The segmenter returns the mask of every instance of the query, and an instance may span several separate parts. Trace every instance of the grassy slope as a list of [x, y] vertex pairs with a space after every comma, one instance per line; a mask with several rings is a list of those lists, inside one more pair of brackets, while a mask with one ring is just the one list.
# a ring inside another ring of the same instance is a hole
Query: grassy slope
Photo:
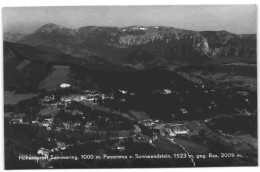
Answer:
[[22, 100], [28, 99], [34, 97], [38, 95], [36, 94], [15, 94], [14, 92], [6, 91], [4, 93], [4, 102], [5, 106], [7, 104], [15, 104]]
[[45, 89], [49, 90], [53, 90], [57, 88], [60, 84], [69, 82], [70, 67], [68, 66], [53, 66], [53, 67], [48, 76], [41, 82], [39, 87]]

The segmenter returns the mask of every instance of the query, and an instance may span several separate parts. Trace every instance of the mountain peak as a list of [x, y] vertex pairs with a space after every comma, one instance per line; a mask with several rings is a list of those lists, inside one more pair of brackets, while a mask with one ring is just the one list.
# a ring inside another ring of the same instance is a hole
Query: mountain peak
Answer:
[[140, 63], [144, 66], [150, 66], [157, 65], [160, 61], [164, 64], [172, 64], [176, 62], [195, 63], [199, 63], [212, 61], [216, 59], [224, 59], [224, 57], [228, 57], [236, 59], [241, 58], [254, 59], [256, 56], [256, 35], [243, 36], [224, 31], [195, 31], [176, 28], [168, 26], [146, 26], [136, 25], [124, 27], [98, 26], [86, 26], [75, 29], [66, 28], [49, 22], [48, 24], [44, 25], [35, 32], [19, 40], [19, 43], [35, 46], [36, 45], [46, 46], [55, 48], [64, 53], [80, 58], [85, 58], [89, 60], [92, 56], [94, 57], [99, 56], [117, 63], [123, 64], [125, 63], [135, 65]]
[[63, 29], [67, 29], [59, 25], [53, 23], [49, 23], [47, 24], [46, 24], [42, 26], [37, 30], [35, 31], [38, 32], [47, 32], [48, 33], [54, 30]]

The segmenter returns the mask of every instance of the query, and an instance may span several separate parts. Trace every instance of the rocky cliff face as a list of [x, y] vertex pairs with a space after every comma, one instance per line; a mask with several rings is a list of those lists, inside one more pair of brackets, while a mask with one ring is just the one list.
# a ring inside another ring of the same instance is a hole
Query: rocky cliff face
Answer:
[[170, 65], [178, 63], [202, 63], [211, 61], [211, 62], [230, 59], [235, 61], [244, 60], [256, 61], [256, 35], [239, 35], [227, 32], [228, 31], [207, 31], [201, 32], [178, 29], [170, 27], [156, 26], [147, 27], [141, 26], [131, 26], [122, 28], [112, 27], [106, 27], [88, 26], [73, 30], [53, 24], [48, 24], [43, 26], [31, 34], [18, 39], [16, 42], [33, 46], [37, 46], [41, 45], [55, 48], [67, 54], [73, 55], [78, 58], [83, 58], [88, 59], [90, 56], [101, 57], [115, 63], [127, 65], [135, 65], [144, 67], [158, 65]]

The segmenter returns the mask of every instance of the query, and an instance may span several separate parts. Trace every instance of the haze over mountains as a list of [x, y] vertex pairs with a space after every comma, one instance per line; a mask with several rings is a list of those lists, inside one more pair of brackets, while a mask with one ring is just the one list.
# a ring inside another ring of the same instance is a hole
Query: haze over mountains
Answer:
[[[55, 60], [63, 62], [69, 59], [81, 65], [98, 66], [125, 66], [137, 69], [142, 69], [160, 66], [168, 67], [173, 65], [186, 64], [216, 63], [230, 61], [239, 61], [256, 62], [256, 34], [235, 34], [225, 31], [195, 31], [179, 29], [171, 27], [159, 26], [152, 26], [148, 27], [140, 26], [132, 26], [120, 28], [116, 27], [88, 26], [75, 29], [70, 29], [51, 23], [41, 27], [31, 34], [26, 35], [18, 33], [4, 33], [4, 41], [15, 43], [15, 44], [8, 44], [8, 47], [12, 47], [15, 52], [24, 56], [32, 56], [44, 60]], [[23, 43], [26, 48], [20, 48], [24, 45], [15, 45]], [[48, 53], [48, 58], [44, 56]]]

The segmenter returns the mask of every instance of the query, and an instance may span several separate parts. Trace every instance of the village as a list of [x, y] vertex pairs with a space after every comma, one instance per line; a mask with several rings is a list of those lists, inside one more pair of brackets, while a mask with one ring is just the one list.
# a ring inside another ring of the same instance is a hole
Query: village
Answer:
[[[44, 139], [55, 144], [52, 147], [40, 146], [35, 153], [40, 156], [50, 156], [54, 155], [63, 156], [67, 150], [72, 150], [76, 147], [89, 144], [100, 144], [110, 141], [111, 145], [107, 146], [105, 151], [109, 151], [120, 154], [126, 152], [128, 148], [129, 140], [132, 140], [131, 144], [137, 143], [156, 147], [162, 142], [169, 142], [170, 146], [179, 147], [185, 152], [187, 151], [175, 142], [181, 139], [190, 139], [192, 135], [198, 135], [200, 129], [206, 128], [203, 122], [208, 123], [212, 119], [210, 118], [194, 124], [196, 131], [191, 131], [191, 123], [175, 120], [167, 121], [154, 117], [148, 117], [141, 119], [135, 118], [119, 109], [113, 109], [105, 106], [105, 102], [117, 101], [121, 105], [127, 102], [129, 98], [136, 96], [135, 92], [124, 89], [119, 89], [110, 93], [103, 93], [96, 90], [83, 90], [82, 93], [74, 94], [76, 93], [63, 94], [49, 93], [44, 95], [39, 99], [42, 109], [29, 121], [25, 114], [15, 114], [9, 121], [9, 125], [28, 125], [36, 127], [43, 128], [48, 132], [54, 132], [65, 137], [61, 139], [50, 136]], [[181, 93], [172, 89], [165, 88], [153, 91], [152, 94], [163, 96], [176, 96], [180, 97], [180, 94], [191, 95], [190, 91], [185, 91]], [[209, 89], [200, 83], [200, 85], [194, 85], [195, 88], [200, 89], [203, 93], [208, 95], [217, 93], [214, 89]], [[240, 97], [246, 102], [248, 102], [249, 93], [242, 90], [232, 92], [236, 95]], [[189, 116], [192, 112], [184, 106], [177, 109], [182, 116]], [[213, 98], [208, 104], [207, 109], [210, 110], [218, 107], [217, 103]], [[61, 91], [71, 87], [69, 83], [64, 83], [60, 85]], [[50, 161], [42, 161], [39, 162], [44, 168]], [[243, 113], [240, 109], [240, 114], [251, 115], [248, 111], [244, 110]], [[171, 114], [172, 119], [176, 119], [176, 113]]]
[[[87, 141], [79, 140], [74, 143], [66, 143], [66, 141], [61, 141], [51, 137], [45, 138], [50, 142], [54, 142], [56, 146], [50, 148], [44, 147], [39, 147], [36, 153], [40, 156], [60, 155], [61, 156], [66, 149], [73, 149], [73, 146], [90, 143], [97, 143], [104, 142], [108, 139], [115, 142], [110, 148], [111, 151], [117, 151], [122, 152], [126, 151], [125, 141], [123, 140], [130, 138], [137, 143], [149, 144], [154, 146], [153, 142], [160, 136], [167, 137], [173, 137], [179, 135], [185, 135], [189, 134], [189, 130], [182, 124], [166, 123], [162, 121], [158, 120], [147, 119], [139, 121], [134, 121], [133, 129], [121, 129], [120, 125], [125, 125], [122, 121], [114, 120], [114, 118], [109, 117], [96, 114], [95, 118], [91, 120], [85, 119], [89, 116], [79, 109], [71, 109], [71, 103], [78, 102], [90, 106], [98, 105], [97, 100], [113, 99], [114, 98], [112, 94], [108, 95], [102, 94], [95, 91], [85, 90], [83, 95], [77, 94], [73, 94], [65, 96], [61, 96], [57, 102], [55, 95], [44, 96], [40, 101], [44, 107], [51, 107], [53, 110], [44, 114], [37, 114], [32, 121], [25, 120], [24, 115], [20, 115], [10, 120], [8, 124], [15, 125], [32, 125], [32, 126], [45, 128], [47, 131], [60, 133], [66, 131], [71, 131], [76, 133], [81, 132], [94, 137]], [[103, 123], [109, 124], [110, 122], [113, 127], [119, 125], [119, 128], [110, 128], [113, 130], [103, 128]], [[129, 91], [119, 90], [120, 94], [127, 94]], [[42, 166], [45, 166], [50, 161], [41, 161]], [[171, 94], [170, 90], [164, 90], [164, 94]], [[129, 93], [131, 97], [135, 94], [130, 92]], [[61, 111], [63, 112], [62, 116], [58, 116]], [[54, 116], [52, 111], [57, 111]], [[100, 136], [97, 137], [98, 132]], [[147, 128], [149, 132], [146, 131]]]
[[[102, 93], [95, 90], [83, 90], [83, 94], [73, 94], [63, 95], [57, 98], [55, 94], [49, 95], [44, 96], [41, 100], [41, 105], [52, 110], [40, 113], [36, 115], [34, 120], [30, 121], [34, 125], [45, 127], [48, 130], [55, 130], [60, 131], [63, 129], [69, 129], [73, 130], [80, 129], [91, 129], [95, 123], [91, 121], [86, 122], [83, 127], [81, 121], [85, 119], [83, 112], [77, 109], [70, 110], [66, 108], [73, 102], [79, 102], [86, 105], [91, 106], [101, 104], [105, 101], [110, 100], [114, 100], [115, 98], [113, 93], [107, 94]], [[155, 133], [166, 136], [174, 136], [182, 134], [187, 134], [190, 132], [184, 125], [180, 124], [162, 123], [164, 122], [158, 120], [146, 119], [138, 122], [138, 124], [151, 130]], [[54, 124], [54, 118], [56, 113], [51, 113], [57, 111], [58, 113], [62, 109], [78, 119], [73, 121], [63, 121], [62, 125], [56, 126]], [[29, 121], [24, 120], [25, 114], [19, 114], [13, 118], [8, 122], [11, 124], [29, 124]], [[126, 101], [125, 96], [135, 96], [135, 93], [127, 90], [122, 89], [118, 89], [117, 92], [122, 95], [120, 98], [121, 103]], [[249, 92], [237, 90], [234, 94], [243, 98], [246, 103], [251, 103], [248, 100]], [[162, 89], [157, 93], [167, 95], [172, 95], [176, 94], [179, 96], [180, 93], [169, 89]], [[200, 83], [201, 90], [206, 94], [215, 94], [215, 90], [207, 90], [201, 82]], [[210, 110], [219, 107], [213, 99], [207, 107]], [[72, 86], [68, 83], [62, 83], [59, 87], [64, 90]], [[186, 108], [180, 108], [179, 110], [181, 114], [186, 115], [190, 114]], [[250, 115], [250, 113], [245, 109], [243, 114]], [[189, 95], [189, 91], [186, 91], [185, 94]], [[175, 114], [172, 114], [172, 117], [175, 117]], [[195, 87], [199, 87], [196, 84]]]
[[152, 138], [150, 142], [157, 140], [159, 136], [168, 137], [170, 138], [178, 136], [184, 136], [189, 134], [189, 130], [187, 126], [181, 123], [168, 123], [161, 121], [157, 119], [155, 120], [150, 119], [146, 119], [138, 122], [138, 124], [140, 127], [142, 131], [142, 133]]

